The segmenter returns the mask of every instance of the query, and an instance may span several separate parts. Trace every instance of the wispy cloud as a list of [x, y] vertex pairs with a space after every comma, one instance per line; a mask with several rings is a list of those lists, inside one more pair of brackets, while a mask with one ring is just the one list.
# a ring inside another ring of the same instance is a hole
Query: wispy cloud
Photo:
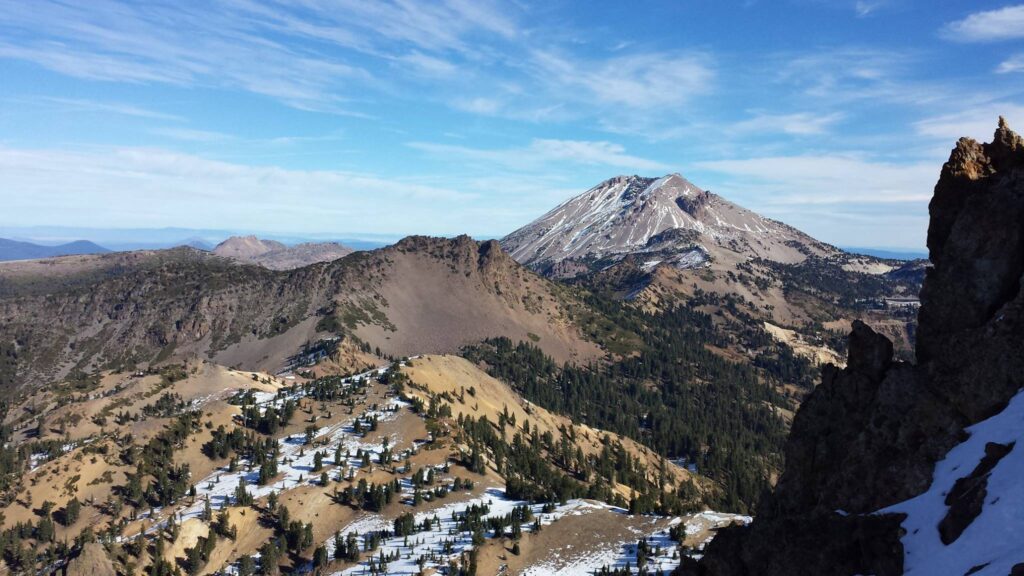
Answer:
[[365, 115], [352, 100], [363, 90], [380, 88], [378, 78], [368, 70], [361, 56], [405, 64], [410, 73], [441, 75], [454, 73], [455, 65], [439, 55], [450, 50], [475, 55], [466, 37], [486, 33], [508, 39], [519, 33], [514, 21], [492, 3], [452, 0], [439, 4], [397, 1], [363, 2], [344, 0], [337, 2], [259, 3], [242, 0], [164, 4], [98, 0], [84, 4], [40, 0], [29, 5], [7, 1], [0, 4], [0, 58], [28, 61], [68, 76], [90, 80], [217, 87], [244, 90], [276, 99], [299, 109]]
[[748, 119], [733, 124], [730, 130], [741, 133], [779, 133], [800, 136], [818, 135], [826, 133], [830, 127], [841, 120], [845, 116], [840, 112], [824, 113], [798, 112], [800, 113], [781, 114], [759, 113]]
[[17, 99], [18, 105], [45, 105], [59, 111], [111, 114], [159, 120], [178, 121], [186, 120], [181, 116], [156, 111], [126, 103], [44, 96], [36, 96], [31, 98]]
[[406, 55], [400, 57], [396, 60], [406, 65], [416, 72], [426, 75], [432, 78], [449, 77], [455, 74], [459, 69], [457, 65], [447, 60], [438, 57], [430, 56], [418, 51], [414, 51]]
[[997, 127], [998, 116], [1004, 116], [1011, 125], [1024, 125], [1024, 105], [1008, 102], [992, 102], [958, 110], [954, 113], [935, 116], [916, 122], [914, 126], [918, 134], [936, 139], [948, 143], [953, 143], [959, 138], [965, 136], [981, 141], [988, 141]]
[[1008, 58], [999, 64], [1000, 65], [996, 68], [996, 72], [1002, 74], [1024, 72], [1024, 54], [1017, 54]]
[[470, 113], [489, 116], [496, 115], [504, 110], [504, 103], [494, 97], [482, 97], [462, 98], [455, 98], [451, 101], [451, 105], [456, 109]]
[[805, 53], [778, 54], [771, 58], [775, 70], [774, 83], [793, 88], [798, 95], [839, 104], [865, 100], [884, 100], [921, 103], [928, 100], [929, 90], [902, 79], [905, 71], [910, 67], [913, 57], [903, 52], [869, 47], [848, 46]]
[[[289, 221], [301, 222], [305, 232], [406, 232], [410, 219], [419, 222], [423, 233], [437, 233], [466, 227], [449, 208], [453, 202], [471, 205], [477, 196], [447, 187], [429, 185], [406, 179], [391, 179], [368, 174], [330, 170], [291, 170], [270, 166], [253, 166], [225, 162], [153, 148], [118, 148], [81, 152], [75, 151], [0, 147], [0, 176], [6, 189], [19, 191], [11, 196], [0, 219], [4, 225], [81, 225], [82, 214], [89, 214], [91, 225], [103, 227], [159, 227], [179, 225], [184, 222], [198, 228], [218, 228], [230, 222], [243, 222], [252, 229], [287, 230]], [[104, 211], [95, 212], [96, 198], [103, 198]], [[49, 206], [44, 216], [39, 213], [38, 205]]]
[[973, 13], [961, 20], [947, 24], [941, 31], [944, 38], [959, 42], [991, 42], [1024, 38], [1024, 5], [1013, 5], [998, 9]]
[[532, 55], [533, 71], [553, 88], [556, 95], [570, 101], [578, 99], [578, 94], [590, 97], [603, 104], [646, 110], [657, 109], [665, 112], [684, 104], [695, 97], [711, 92], [716, 76], [711, 64], [711, 57], [705, 54], [648, 52], [593, 61], [574, 59], [549, 51], [537, 50]]
[[483, 149], [445, 144], [422, 142], [410, 142], [408, 146], [426, 152], [451, 158], [456, 157], [494, 168], [512, 169], [525, 171], [536, 170], [552, 164], [568, 162], [583, 165], [592, 165], [646, 171], [667, 171], [671, 168], [662, 163], [642, 158], [628, 154], [623, 146], [605, 141], [589, 141], [546, 139], [534, 139], [528, 146], [520, 148], [502, 149]]
[[857, 154], [845, 155], [827, 155], [785, 156], [699, 162], [697, 168], [721, 173], [736, 179], [737, 185], [749, 187], [746, 196], [756, 196], [759, 204], [787, 205], [869, 203], [926, 202], [931, 198], [931, 186], [939, 168], [932, 163], [900, 164], [874, 161]]
[[885, 5], [885, 2], [881, 0], [857, 0], [854, 5], [855, 12], [858, 17], [863, 18], [872, 14]]
[[174, 139], [193, 142], [220, 142], [233, 139], [231, 135], [213, 131], [183, 128], [173, 127], [161, 127], [150, 130], [154, 134], [164, 136]]

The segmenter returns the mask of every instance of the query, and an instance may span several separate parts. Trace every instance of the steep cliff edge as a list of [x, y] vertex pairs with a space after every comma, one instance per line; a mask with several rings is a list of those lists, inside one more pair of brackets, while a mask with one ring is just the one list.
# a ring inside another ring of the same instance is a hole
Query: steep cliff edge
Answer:
[[[908, 530], [951, 546], [984, 513], [983, 508], [998, 506], [998, 498], [986, 498], [985, 483], [1002, 458], [1013, 451], [1013, 443], [982, 442], [969, 465], [951, 473], [949, 490], [941, 490], [938, 463], [951, 460], [951, 449], [964, 447], [972, 433], [985, 427], [967, 428], [1001, 413], [1024, 383], [1024, 143], [1001, 119], [991, 144], [961, 138], [942, 171], [931, 202], [928, 241], [931, 263], [921, 295], [916, 365], [892, 361], [892, 343], [858, 322], [851, 333], [847, 368], [827, 368], [821, 382], [796, 415], [786, 450], [786, 471], [750, 526], [723, 530], [710, 545], [700, 564], [680, 567], [683, 574], [739, 575], [824, 574], [900, 574], [922, 559], [905, 546]], [[934, 526], [907, 523], [910, 499], [939, 490], [944, 500]], [[1023, 550], [1017, 558], [980, 555], [962, 574], [1008, 573], [1005, 567], [1024, 562]], [[1019, 510], [1004, 515], [1008, 531], [1024, 528]]]

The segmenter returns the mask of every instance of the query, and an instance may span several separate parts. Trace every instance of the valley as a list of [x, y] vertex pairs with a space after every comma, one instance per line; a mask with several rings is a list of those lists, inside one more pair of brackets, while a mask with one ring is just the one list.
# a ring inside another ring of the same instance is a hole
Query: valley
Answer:
[[[5, 416], [3, 559], [17, 571], [75, 556], [63, 569], [90, 563], [115, 574], [232, 573], [419, 574], [423, 573], [614, 574], [640, 570], [665, 574], [696, 558], [719, 527], [746, 523], [784, 470], [783, 446], [795, 413], [829, 363], [843, 365], [850, 323], [861, 319], [893, 335], [901, 354], [913, 350], [914, 307], [900, 303], [918, 292], [918, 265], [850, 255], [700, 190], [676, 174], [660, 178], [615, 178], [537, 221], [562, 223], [527, 246], [531, 226], [499, 242], [414, 236], [382, 249], [360, 252], [296, 251], [252, 237], [231, 239], [210, 252], [189, 248], [75, 256], [0, 264], [2, 385], [12, 395]], [[326, 260], [301, 265], [286, 264], [308, 256]]]

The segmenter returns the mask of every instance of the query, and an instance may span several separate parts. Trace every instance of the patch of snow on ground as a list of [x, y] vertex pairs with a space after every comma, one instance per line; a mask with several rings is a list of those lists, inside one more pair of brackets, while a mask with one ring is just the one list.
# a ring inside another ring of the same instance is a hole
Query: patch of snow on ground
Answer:
[[676, 258], [676, 267], [680, 269], [692, 269], [700, 267], [706, 264], [708, 260], [707, 253], [701, 248], [695, 248], [680, 255]]
[[[645, 566], [645, 574], [654, 575], [670, 574], [680, 564], [682, 555], [687, 554], [670, 537], [668, 528], [654, 528], [660, 518], [650, 517], [651, 528], [643, 529], [630, 529], [636, 536], [627, 540], [605, 543], [597, 550], [582, 544], [577, 550], [570, 549], [555, 553], [553, 559], [531, 566], [523, 571], [523, 576], [591, 576], [604, 567], [621, 570], [628, 564], [633, 573], [638, 573], [637, 559], [638, 543], [641, 538], [646, 540], [649, 552]], [[685, 532], [689, 535], [713, 528], [727, 525], [735, 522], [750, 523], [751, 517], [707, 511], [689, 517], [672, 519], [669, 527], [685, 522]], [[626, 514], [626, 510], [607, 507], [619, 513]], [[697, 549], [702, 550], [706, 542], [702, 542]], [[590, 503], [592, 509], [602, 505]]]
[[[371, 556], [375, 561], [383, 555], [387, 556], [397, 552], [399, 558], [388, 563], [386, 573], [390, 575], [415, 575], [421, 572], [419, 561], [421, 557], [431, 558], [425, 565], [435, 567], [446, 565], [448, 560], [456, 558], [472, 547], [471, 534], [467, 532], [458, 532], [456, 516], [474, 504], [489, 504], [488, 517], [507, 515], [524, 502], [507, 499], [503, 490], [492, 488], [487, 490], [486, 495], [462, 502], [452, 503], [431, 511], [416, 513], [415, 518], [417, 525], [422, 524], [423, 520], [437, 518], [441, 527], [404, 537], [395, 537], [384, 540]], [[366, 574], [368, 569], [368, 559], [337, 573], [332, 576]], [[362, 519], [342, 530], [343, 535], [361, 528], [360, 535], [373, 525], [368, 519]], [[444, 554], [444, 544], [447, 540], [452, 543], [452, 554]], [[327, 543], [329, 553], [333, 552], [333, 536]], [[392, 527], [388, 522], [383, 528]]]
[[[974, 567], [986, 565], [973, 573], [978, 576], [991, 575], [1005, 576], [1016, 563], [1024, 562], [1021, 535], [1024, 530], [1024, 462], [1024, 390], [1016, 394], [1002, 412], [966, 429], [970, 434], [969, 439], [951, 449], [943, 460], [936, 464], [932, 484], [928, 491], [916, 497], [878, 511], [882, 513], [905, 513], [908, 517], [901, 523], [906, 532], [902, 539], [905, 557], [905, 573], [910, 574], [965, 574]], [[985, 446], [989, 441], [1004, 444], [1015, 442], [1015, 446], [992, 470], [988, 479], [987, 494], [981, 514], [966, 528], [959, 538], [947, 546], [941, 542], [937, 526], [949, 510], [943, 501], [958, 479], [969, 475], [985, 454]]]
[[[359, 470], [361, 462], [356, 456], [358, 451], [370, 452], [372, 463], [378, 464], [383, 447], [382, 442], [368, 443], [361, 441], [360, 435], [355, 432], [352, 420], [318, 429], [314, 437], [320, 439], [326, 438], [326, 445], [306, 445], [304, 435], [295, 433], [280, 440], [279, 474], [274, 482], [261, 486], [257, 485], [259, 470], [246, 459], [241, 459], [235, 472], [228, 472], [226, 468], [217, 470], [195, 484], [197, 495], [196, 502], [182, 511], [181, 518], [199, 517], [203, 511], [205, 498], [209, 497], [212, 508], [216, 510], [232, 502], [235, 490], [243, 477], [246, 481], [248, 492], [257, 499], [267, 495], [272, 491], [279, 493], [302, 484], [319, 484], [319, 472], [313, 472], [316, 452], [324, 452], [323, 466], [334, 465], [334, 469], [326, 471], [332, 479], [339, 473], [339, 467]], [[379, 410], [367, 410], [362, 415], [363, 419], [376, 415], [380, 423], [396, 418], [399, 411], [410, 404], [396, 398], [390, 398]], [[257, 392], [257, 404], [264, 408], [270, 404], [280, 407], [286, 399], [299, 399], [303, 395], [297, 391], [287, 396]], [[349, 456], [341, 462], [334, 462], [335, 448], [340, 445]], [[400, 439], [392, 434], [389, 438], [389, 446], [395, 447]], [[379, 369], [367, 373], [378, 373]]]

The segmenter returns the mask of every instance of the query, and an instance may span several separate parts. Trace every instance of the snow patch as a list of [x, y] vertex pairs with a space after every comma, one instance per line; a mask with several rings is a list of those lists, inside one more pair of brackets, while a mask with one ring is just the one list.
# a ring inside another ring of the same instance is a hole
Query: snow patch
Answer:
[[[902, 539], [905, 558], [905, 574], [965, 574], [974, 567], [986, 565], [972, 574], [979, 576], [995, 575], [1006, 576], [1014, 565], [1024, 561], [1020, 537], [1024, 530], [1024, 457], [1024, 390], [1016, 394], [1002, 412], [966, 429], [971, 437], [949, 451], [944, 459], [936, 464], [931, 487], [921, 495], [878, 511], [877, 513], [907, 513], [902, 525], [906, 532]], [[944, 501], [957, 479], [968, 476], [985, 455], [985, 445], [990, 442], [1005, 444], [1016, 442], [1015, 447], [997, 464], [988, 477], [987, 494], [982, 511], [954, 542], [945, 546], [940, 539], [938, 525], [949, 510]]]

